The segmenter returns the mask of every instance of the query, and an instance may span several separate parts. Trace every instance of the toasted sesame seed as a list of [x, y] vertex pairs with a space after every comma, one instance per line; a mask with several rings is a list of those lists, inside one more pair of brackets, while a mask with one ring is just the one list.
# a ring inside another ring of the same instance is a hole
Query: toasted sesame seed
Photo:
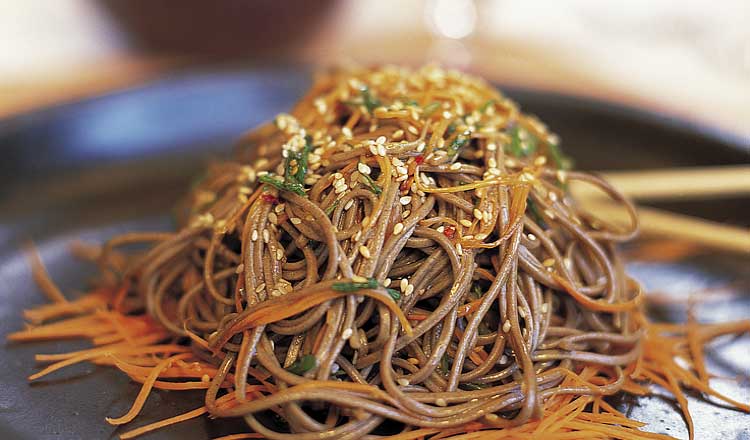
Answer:
[[362, 232], [360, 229], [354, 236], [353, 238], [355, 242], [359, 241], [360, 237], [361, 239]]
[[272, 297], [278, 297], [283, 296], [283, 292], [281, 290], [277, 289], [272, 289], [270, 293]]
[[390, 278], [386, 278], [383, 283], [384, 288], [385, 287], [389, 287], [392, 281]]
[[340, 185], [335, 187], [335, 194], [340, 194], [344, 192], [348, 189], [348, 186], [344, 183]]
[[271, 223], [274, 224], [278, 224], [278, 218], [276, 214], [272, 212], [268, 214], [268, 218]]
[[401, 175], [407, 175], [408, 173], [408, 169], [404, 166], [397, 166], [396, 169], [397, 173]]
[[279, 214], [284, 211], [285, 207], [285, 204], [283, 203], [279, 204], [274, 208], [275, 213]]
[[549, 304], [545, 302], [541, 305], [540, 309], [542, 313], [547, 313], [549, 309]]
[[481, 221], [483, 218], [483, 213], [480, 209], [476, 208], [473, 210], [473, 214], [476, 219]]
[[351, 278], [353, 282], [362, 283], [367, 282], [368, 280], [368, 279], [362, 276], [357, 275], [353, 275]]
[[447, 407], [447, 403], [445, 399], [441, 398], [437, 398], [435, 402], [436, 405], [442, 407]]
[[243, 272], [244, 270], [244, 264], [239, 264], [236, 269], [235, 272], [237, 274], [239, 274]]
[[409, 210], [404, 210], [401, 215], [402, 219], [405, 219], [409, 217], [411, 213], [411, 211]]
[[467, 240], [471, 240], [474, 239], [474, 235], [472, 234], [468, 234], [470, 235], [465, 235], [464, 234], [463, 239]]
[[511, 329], [511, 324], [509, 320], [507, 320], [503, 323], [502, 330], [504, 333], [508, 333]]
[[395, 139], [399, 139], [404, 135], [404, 131], [402, 129], [398, 129], [400, 130], [395, 131], [392, 136]]
[[551, 191], [550, 193], [549, 191], [548, 198], [553, 202], [559, 201], [558, 200], [558, 196], [555, 192]]
[[401, 205], [407, 205], [411, 203], [412, 197], [410, 196], [404, 196], [400, 198], [399, 201]]
[[203, 374], [201, 378], [201, 381], [204, 383], [210, 382], [211, 379], [209, 375], [207, 374]]
[[527, 235], [529, 240], [531, 241], [535, 241], [537, 239], [535, 235], [530, 233], [528, 234]]
[[475, 236], [476, 239], [481, 241], [482, 240], [486, 239], [489, 236], [485, 233], [480, 233]]
[[371, 168], [367, 165], [365, 163], [359, 162], [357, 166], [358, 170], [360, 173], [369, 175], [371, 172]]
[[347, 328], [342, 332], [341, 337], [341, 338], [345, 340], [350, 338], [352, 336], [353, 332], [354, 331], [350, 328]]
[[258, 232], [257, 230], [253, 230], [251, 234], [251, 240], [253, 241], [257, 241], [258, 237]]
[[291, 223], [295, 225], [298, 225], [302, 223], [302, 220], [300, 218], [296, 217], [291, 217], [293, 218], [290, 218]]
[[551, 219], [555, 219], [556, 216], [555, 216], [554, 212], [548, 209], [546, 209], [543, 211], [545, 215], [546, 215]]
[[526, 313], [524, 309], [520, 308], [519, 307], [518, 312], [520, 317], [525, 319], [526, 317]]
[[381, 145], [385, 143], [387, 139], [386, 138], [385, 136], [379, 136], [375, 141], [376, 144], [381, 144]]
[[547, 258], [542, 262], [543, 266], [547, 267], [551, 267], [555, 265], [555, 259], [553, 258]]
[[343, 135], [347, 138], [352, 138], [353, 136], [353, 134], [350, 128], [348, 127], [343, 127], [342, 130], [341, 129]]
[[417, 147], [417, 152], [421, 152], [424, 151], [425, 147], [426, 147], [426, 143], [425, 142], [421, 142]]
[[409, 125], [409, 126], [407, 129], [409, 132], [415, 135], [418, 135], [419, 133], [418, 129], [415, 127], [411, 125]]
[[546, 160], [546, 156], [537, 156], [534, 161], [534, 165], [538, 166], [542, 166], [545, 165], [547, 158]]
[[485, 223], [489, 223], [492, 219], [492, 213], [489, 211], [485, 210], [482, 214], [483, 214], [483, 220]]
[[265, 283], [261, 283], [255, 288], [255, 292], [258, 293], [262, 292], [265, 289], [266, 285]]
[[371, 144], [370, 146], [369, 144], [369, 151], [374, 155], [378, 155], [378, 152], [377, 147], [375, 144]]
[[566, 171], [562, 170], [558, 170], [556, 173], [557, 180], [561, 183], [565, 183], [567, 179], [567, 175]]
[[277, 249], [276, 252], [276, 258], [279, 262], [280, 261], [284, 258], [284, 251], [281, 249]]
[[264, 229], [262, 233], [263, 239], [263, 240], [265, 243], [269, 243], [270, 239], [270, 234], [268, 230], [269, 229]]
[[456, 162], [456, 163], [451, 164], [449, 168], [451, 170], [457, 170], [461, 169], [462, 165], [460, 162]]
[[442, 233], [445, 231], [445, 227], [441, 225], [441, 227], [440, 225], [437, 229], [436, 228], [437, 232]]
[[370, 218], [369, 216], [365, 216], [362, 220], [362, 222], [361, 223], [363, 228], [365, 228], [369, 227], [370, 222]]
[[400, 378], [398, 379], [397, 380], [398, 384], [405, 387], [405, 386], [409, 386], [410, 384], [409, 380], [404, 378]]
[[493, 413], [492, 413], [485, 415], [485, 419], [492, 422], [497, 421], [499, 418], [499, 416]]
[[394, 235], [398, 235], [403, 231], [404, 227], [403, 223], [399, 223], [401, 222], [394, 224], [393, 233]]
[[460, 222], [460, 224], [466, 227], [470, 227], [472, 226], [472, 222], [470, 220], [466, 219], [462, 219], [458, 222]]
[[369, 249], [366, 246], [362, 245], [359, 248], [359, 252], [364, 258], [369, 259], [371, 258], [371, 254]]
[[497, 162], [495, 158], [494, 157], [490, 157], [487, 161], [488, 167], [491, 168], [496, 168], [497, 166]]
[[417, 365], [419, 364], [419, 360], [415, 358], [409, 358], [408, 357], [407, 362], [413, 365]]
[[388, 154], [387, 153], [385, 146], [381, 144], [379, 144], [377, 148], [377, 154], [380, 156], [384, 157]]
[[494, 143], [488, 143], [486, 148], [487, 148], [488, 151], [496, 151], [497, 147], [498, 146]]
[[405, 292], [409, 285], [408, 279], [404, 278], [400, 280], [400, 290], [403, 292]]
[[409, 284], [406, 289], [404, 293], [407, 296], [411, 295], [414, 291], [415, 290], [415, 286], [413, 284]]
[[444, 111], [442, 114], [443, 118], [446, 119], [451, 119], [453, 117], [452, 113], [448, 111]]

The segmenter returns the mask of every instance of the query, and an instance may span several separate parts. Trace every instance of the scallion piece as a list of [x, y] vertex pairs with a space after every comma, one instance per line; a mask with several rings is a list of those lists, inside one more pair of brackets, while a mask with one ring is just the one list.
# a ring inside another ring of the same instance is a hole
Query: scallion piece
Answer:
[[375, 278], [368, 278], [366, 282], [338, 282], [333, 284], [331, 288], [334, 290], [344, 292], [354, 292], [361, 289], [374, 289], [380, 286]]
[[301, 375], [315, 367], [317, 363], [317, 360], [315, 356], [309, 354], [304, 356], [300, 359], [296, 360], [293, 364], [289, 366], [286, 370], [294, 374]]
[[423, 109], [423, 116], [428, 117], [430, 116], [436, 111], [440, 108], [441, 104], [440, 102], [436, 101], [426, 105]]
[[394, 301], [398, 301], [401, 297], [401, 295], [399, 291], [395, 289], [390, 288], [386, 288], [387, 291]]
[[365, 180], [367, 184], [370, 188], [372, 192], [378, 195], [382, 194], [382, 189], [375, 183], [371, 177], [365, 174], [360, 174]]
[[264, 175], [259, 178], [260, 182], [268, 184], [280, 190], [292, 192], [302, 196], [307, 196], [302, 185], [296, 182], [286, 182], [276, 179], [270, 175]]

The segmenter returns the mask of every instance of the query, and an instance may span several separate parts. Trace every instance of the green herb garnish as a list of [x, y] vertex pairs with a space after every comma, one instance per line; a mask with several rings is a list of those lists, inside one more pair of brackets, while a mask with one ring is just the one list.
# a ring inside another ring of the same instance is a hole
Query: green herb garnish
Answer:
[[558, 169], [567, 170], [571, 168], [573, 164], [572, 159], [564, 155], [561, 150], [558, 144], [548, 142], [546, 144], [548, 153], [555, 163]]
[[516, 157], [527, 157], [535, 151], [536, 147], [535, 143], [533, 144], [524, 142], [521, 138], [521, 131], [522, 129], [516, 126], [511, 129], [511, 142], [509, 146], [512, 155]]
[[326, 215], [330, 216], [331, 214], [336, 208], [339, 205], [340, 201], [341, 200], [335, 200], [330, 206], [326, 208], [324, 212], [326, 213]]
[[369, 87], [363, 85], [360, 89], [360, 94], [362, 101], [362, 105], [364, 105], [368, 112], [372, 113], [375, 108], [381, 106], [381, 102], [372, 96]]
[[467, 383], [462, 383], [461, 386], [464, 389], [470, 391], [481, 390], [485, 388], [486, 386], [479, 384], [469, 382]]
[[369, 175], [360, 173], [360, 176], [362, 176], [366, 182], [372, 192], [378, 195], [382, 194], [382, 190], [373, 180]]
[[458, 135], [451, 143], [448, 147], [447, 151], [449, 156], [452, 156], [458, 153], [465, 145], [469, 143], [470, 139], [463, 135]]
[[485, 113], [490, 107], [496, 103], [496, 100], [494, 99], [490, 99], [484, 103], [479, 109], [480, 113]]
[[427, 105], [423, 108], [423, 114], [426, 118], [430, 116], [436, 111], [440, 108], [441, 104], [438, 100]]
[[344, 292], [354, 292], [361, 289], [374, 289], [380, 286], [375, 278], [368, 278], [366, 282], [338, 282], [333, 284], [331, 288], [334, 290]]
[[398, 301], [401, 297], [401, 295], [399, 291], [395, 289], [390, 288], [386, 288], [387, 291], [394, 301]]
[[280, 190], [292, 192], [302, 196], [306, 196], [303, 185], [296, 182], [286, 182], [276, 179], [270, 175], [264, 175], [259, 178], [260, 182], [268, 184]]
[[294, 374], [301, 375], [315, 367], [317, 363], [317, 360], [315, 356], [309, 354], [304, 356], [300, 359], [296, 360], [293, 364], [289, 366], [286, 370]]

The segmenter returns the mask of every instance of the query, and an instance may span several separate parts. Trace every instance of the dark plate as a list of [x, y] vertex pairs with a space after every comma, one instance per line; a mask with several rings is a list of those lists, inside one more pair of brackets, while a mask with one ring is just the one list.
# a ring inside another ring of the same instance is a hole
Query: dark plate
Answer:
[[[44, 301], [33, 284], [27, 264], [18, 247], [22, 239], [34, 238], [54, 279], [71, 295], [95, 274], [93, 268], [70, 258], [66, 247], [75, 237], [98, 242], [118, 231], [170, 228], [170, 208], [209, 158], [228, 153], [233, 138], [290, 106], [310, 83], [307, 69], [229, 70], [180, 73], [135, 89], [47, 109], [0, 122], [0, 220], [0, 335], [22, 327], [21, 310]], [[603, 169], [748, 163], [749, 141], [652, 113], [574, 97], [523, 90], [509, 91], [527, 112], [535, 113], [562, 137], [567, 152], [576, 159], [579, 169]], [[87, 366], [72, 367], [30, 386], [24, 378], [35, 370], [33, 354], [67, 351], [82, 344], [66, 342], [23, 345], [5, 344], [0, 359], [0, 438], [110, 438], [122, 431], [105, 424], [104, 417], [124, 414], [140, 388], [112, 370]], [[750, 317], [748, 257], [716, 255], [670, 264], [631, 264], [632, 270], [648, 287], [682, 299], [691, 291], [732, 282], [739, 296], [700, 308], [699, 318], [710, 320]], [[743, 401], [750, 400], [750, 342], [747, 337], [713, 349], [711, 363], [723, 377], [740, 377], [739, 381], [717, 380], [715, 385]], [[699, 438], [750, 439], [750, 416], [691, 399]], [[623, 404], [635, 418], [651, 423], [650, 430], [686, 437], [682, 420], [670, 400], [651, 398]], [[144, 412], [128, 429], [200, 406], [201, 393], [154, 392], [149, 398]], [[750, 204], [745, 200], [722, 200], [709, 203], [679, 203], [670, 208], [742, 225], [750, 219]], [[241, 423], [200, 418], [151, 435], [147, 438], [199, 439], [241, 431]], [[653, 312], [668, 319], [682, 319], [683, 307], [661, 307]]]

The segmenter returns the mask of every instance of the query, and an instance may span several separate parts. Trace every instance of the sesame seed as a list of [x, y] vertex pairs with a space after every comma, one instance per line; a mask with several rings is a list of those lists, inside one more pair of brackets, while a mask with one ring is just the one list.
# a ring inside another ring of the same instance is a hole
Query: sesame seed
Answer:
[[362, 283], [367, 282], [368, 280], [368, 279], [362, 276], [357, 275], [353, 275], [351, 278], [353, 282]]
[[359, 162], [357, 166], [358, 170], [360, 173], [369, 175], [371, 172], [371, 168], [367, 165], [365, 163]]
[[271, 296], [274, 297], [279, 297], [283, 295], [283, 292], [278, 289], [273, 289], [271, 292]]
[[400, 130], [395, 131], [392, 136], [394, 139], [398, 139], [402, 137], [404, 135], [404, 131], [402, 129], [398, 129]]
[[258, 285], [255, 290], [256, 293], [260, 293], [261, 292], [265, 289], [266, 285], [265, 283], [262, 283]]
[[563, 170], [559, 170], [556, 172], [556, 176], [559, 182], [561, 183], [565, 183], [567, 179], [567, 173]]
[[446, 119], [451, 119], [453, 117], [452, 113], [448, 111], [444, 111], [442, 114], [443, 118]]
[[341, 337], [341, 338], [345, 340], [350, 338], [352, 336], [353, 332], [354, 331], [350, 328], [347, 328], [342, 332]]
[[534, 165], [538, 166], [542, 166], [545, 165], [546, 161], [546, 156], [537, 156], [534, 161]]
[[397, 166], [396, 169], [399, 175], [407, 175], [408, 173], [408, 169], [404, 166]]
[[403, 231], [404, 227], [403, 223], [400, 223], [400, 222], [395, 225], [394, 224], [393, 233], [394, 235], [398, 235]]
[[543, 211], [545, 215], [546, 215], [551, 219], [555, 219], [555, 213], [548, 209], [546, 209]]
[[445, 399], [441, 398], [437, 398], [435, 402], [436, 405], [442, 407], [447, 407], [447, 403]]
[[473, 214], [476, 219], [481, 221], [483, 218], [483, 212], [477, 208], [476, 207], [473, 211]]
[[272, 212], [268, 214], [268, 218], [271, 223], [274, 224], [278, 224], [278, 218], [276, 214]]
[[277, 249], [276, 252], [276, 258], [279, 262], [280, 261], [284, 258], [284, 251], [281, 249]]
[[460, 222], [460, 224], [466, 227], [470, 227], [472, 226], [472, 222], [470, 220], [466, 219], [461, 219]]
[[385, 136], [379, 136], [375, 141], [376, 144], [381, 144], [381, 145], [385, 143], [387, 139], [386, 138]]
[[415, 127], [411, 125], [406, 129], [409, 131], [409, 132], [415, 135], [418, 135], [419, 133], [418, 129]]
[[413, 365], [417, 365], [419, 364], [419, 360], [415, 358], [409, 358], [408, 357], [407, 362]]
[[387, 153], [385, 146], [381, 144], [379, 144], [377, 148], [377, 154], [380, 156], [384, 157], [388, 154]]
[[270, 234], [268, 230], [269, 229], [264, 229], [262, 233], [263, 239], [263, 240], [265, 243], [269, 243], [270, 239]]
[[537, 237], [533, 234], [530, 233], [527, 235], [529, 240], [532, 241], [536, 241]]
[[404, 196], [400, 198], [399, 201], [401, 205], [407, 205], [411, 203], [412, 197], [410, 196]]
[[462, 256], [463, 254], [463, 249], [461, 243], [457, 243], [456, 246], [456, 250], [458, 254]]
[[469, 235], [465, 235], [464, 234], [463, 239], [468, 240], [472, 240], [474, 237], [474, 235], [470, 234]]
[[546, 267], [551, 267], [555, 265], [555, 259], [553, 258], [547, 258], [549, 259], [545, 259], [542, 264]]
[[499, 419], [499, 416], [493, 413], [492, 413], [485, 415], [485, 419], [489, 421], [493, 422]]
[[390, 278], [386, 278], [383, 283], [384, 288], [385, 287], [389, 287], [392, 281]]
[[406, 289], [404, 293], [407, 296], [411, 295], [414, 291], [415, 290], [415, 286], [413, 284], [409, 284]]
[[417, 147], [417, 152], [421, 152], [424, 151], [425, 147], [426, 147], [426, 143], [425, 142], [421, 142]]
[[343, 127], [342, 130], [341, 129], [343, 135], [347, 138], [352, 138], [353, 136], [353, 134], [350, 128], [348, 127]]
[[338, 194], [342, 193], [348, 189], [348, 186], [344, 183], [343, 183], [340, 185], [335, 187], [335, 193]]
[[363, 245], [362, 244], [359, 248], [359, 252], [364, 258], [369, 259], [371, 258], [370, 250], [365, 246]]
[[369, 151], [374, 155], [378, 155], [377, 147], [375, 144], [371, 144], [370, 146], [369, 144]]
[[354, 236], [353, 238], [355, 242], [359, 241], [360, 237], [361, 239], [361, 235], [362, 231], [360, 229]]
[[257, 230], [253, 230], [251, 234], [251, 240], [253, 241], [257, 241], [258, 237], [258, 232]]
[[489, 168], [496, 168], [497, 166], [497, 162], [495, 158], [494, 157], [490, 157], [487, 162]]
[[353, 206], [354, 200], [355, 199], [350, 199], [344, 206], [344, 210], [348, 210]]
[[440, 225], [437, 229], [436, 228], [437, 232], [442, 233], [445, 231], [445, 227], [441, 225], [441, 227]]
[[279, 204], [274, 208], [274, 211], [278, 214], [284, 211], [285, 207], [285, 204], [283, 203]]
[[409, 285], [408, 279], [404, 278], [400, 280], [400, 290], [403, 292], [405, 292]]
[[558, 197], [556, 193], [554, 192], [549, 192], [548, 197], [552, 202], [556, 202], [558, 199]]
[[451, 170], [457, 170], [461, 169], [462, 165], [460, 162], [456, 162], [456, 163], [451, 164], [449, 168]]
[[526, 313], [524, 309], [518, 309], [518, 312], [520, 317], [525, 319], [526, 317]]
[[362, 222], [361, 223], [363, 228], [365, 228], [369, 227], [370, 222], [370, 218], [369, 216], [365, 216], [362, 220]]
[[482, 214], [483, 216], [483, 220], [485, 223], [489, 223], [492, 219], [492, 213], [489, 211], [485, 210]]
[[236, 269], [235, 272], [237, 274], [239, 274], [243, 272], [244, 270], [244, 264], [239, 264]]
[[480, 233], [475, 236], [476, 239], [481, 241], [482, 240], [486, 239], [489, 236], [485, 233]]
[[542, 304], [540, 309], [542, 313], [547, 313], [549, 309], [549, 304], [545, 302], [545, 303]]
[[404, 386], [409, 386], [410, 384], [409, 380], [408, 380], [404, 378], [400, 378], [396, 381], [400, 384], [399, 385], [406, 387]]
[[203, 376], [202, 374], [201, 381], [204, 383], [206, 383], [210, 381], [211, 379], [209, 375], [208, 374], [204, 374]]
[[503, 323], [502, 330], [503, 332], [508, 333], [511, 329], [511, 325], [509, 320], [507, 320]]
[[402, 219], [405, 219], [409, 217], [411, 213], [411, 211], [409, 210], [404, 210], [401, 215]]
[[489, 143], [486, 148], [487, 148], [488, 151], [496, 151], [497, 147], [498, 146], [494, 143]]
[[290, 218], [291, 223], [295, 225], [298, 225], [302, 223], [302, 220], [300, 218], [296, 217], [291, 217], [293, 218]]

